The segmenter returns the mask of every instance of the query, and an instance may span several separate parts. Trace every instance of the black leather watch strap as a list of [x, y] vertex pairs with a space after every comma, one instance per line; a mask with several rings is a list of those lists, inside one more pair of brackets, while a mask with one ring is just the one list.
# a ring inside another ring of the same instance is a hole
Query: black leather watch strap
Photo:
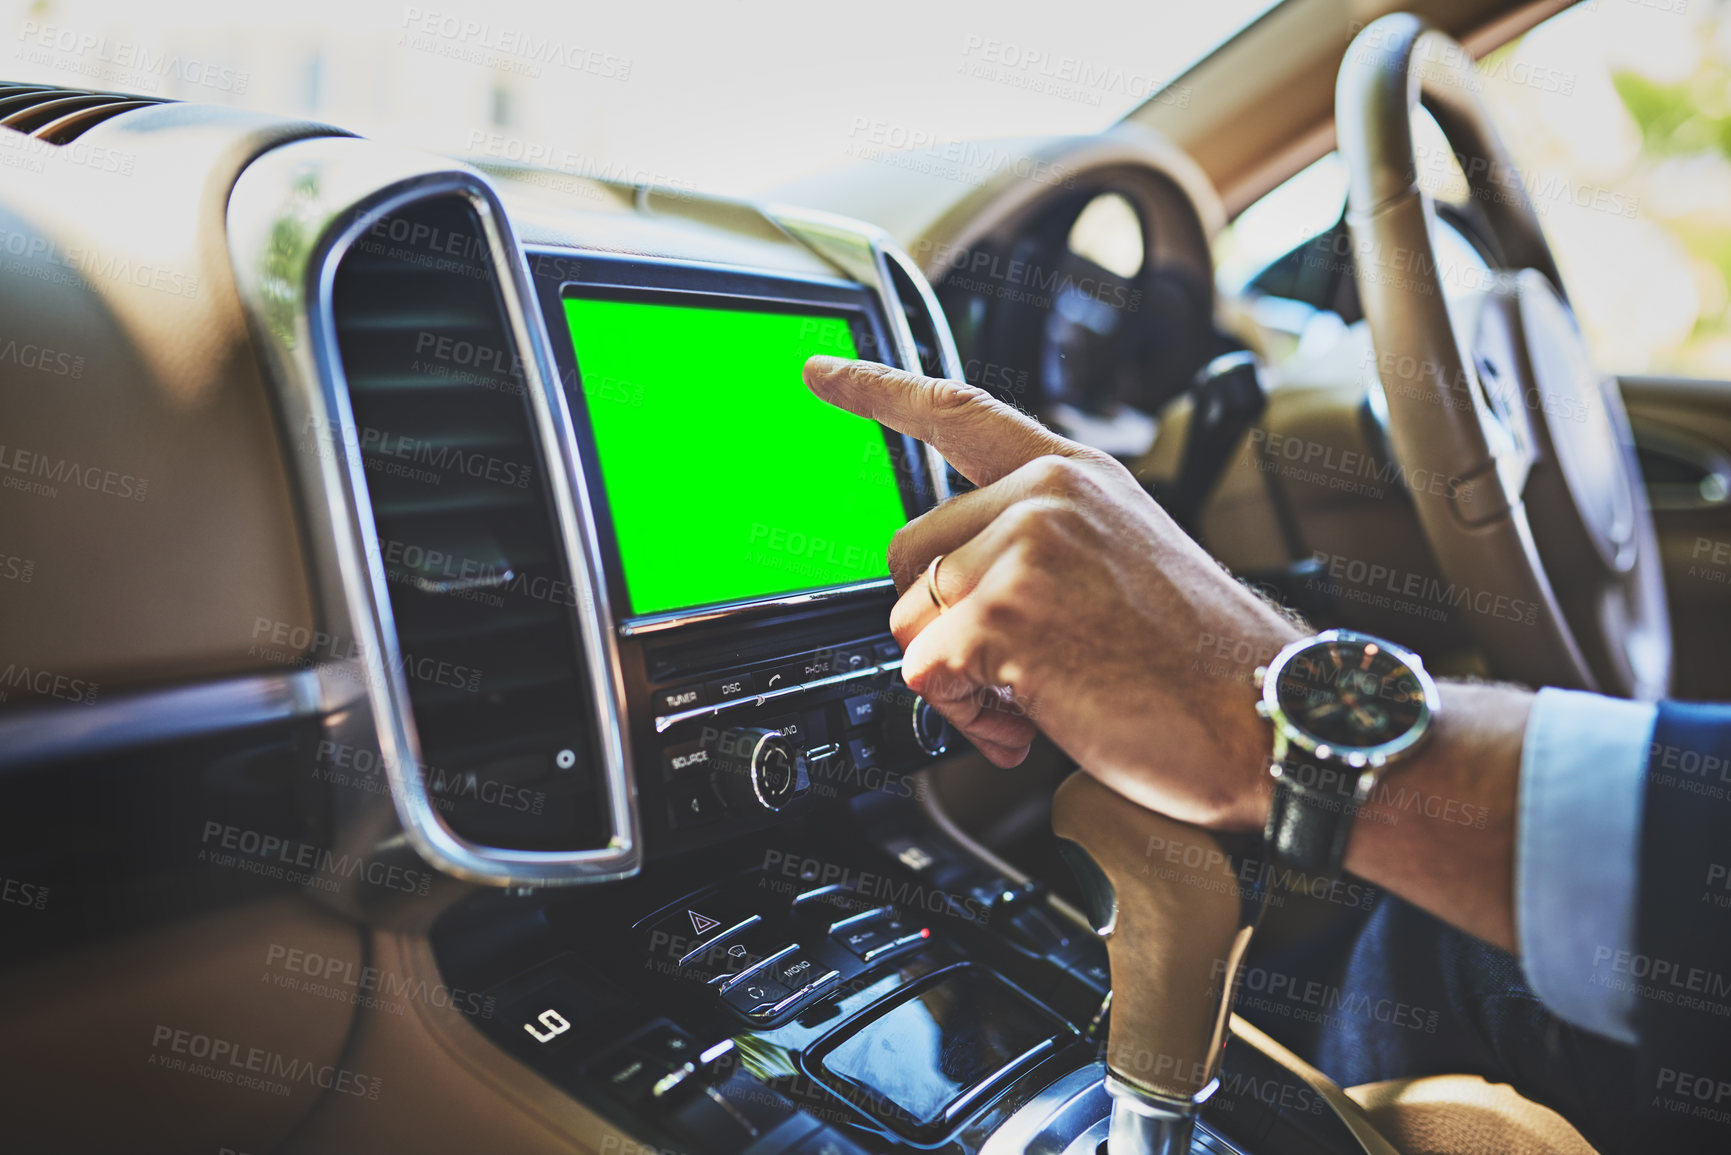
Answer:
[[1276, 862], [1310, 876], [1333, 877], [1340, 873], [1357, 810], [1353, 792], [1356, 782], [1337, 771], [1290, 758], [1276, 779], [1265, 831], [1267, 851]]

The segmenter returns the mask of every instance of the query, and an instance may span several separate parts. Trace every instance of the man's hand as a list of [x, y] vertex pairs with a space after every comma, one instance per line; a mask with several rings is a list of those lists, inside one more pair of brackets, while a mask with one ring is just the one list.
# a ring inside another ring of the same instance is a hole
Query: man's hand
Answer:
[[[805, 383], [824, 400], [928, 443], [980, 488], [946, 502], [898, 531], [889, 548], [890, 570], [902, 595], [891, 614], [891, 629], [905, 650], [903, 677], [996, 764], [1011, 767], [1024, 759], [1037, 727], [1086, 768], [1125, 796], [1182, 820], [1221, 828], [1261, 828], [1272, 734], [1256, 717], [1249, 673], [1299, 634], [1295, 626], [1234, 580], [1174, 523], [1126, 469], [1106, 454], [1064, 439], [977, 388], [862, 362], [815, 356], [805, 364]], [[926, 587], [926, 570], [939, 555], [938, 591], [950, 609], [941, 613]], [[1222, 643], [1239, 661], [1233, 677], [1197, 671], [1218, 666]]]

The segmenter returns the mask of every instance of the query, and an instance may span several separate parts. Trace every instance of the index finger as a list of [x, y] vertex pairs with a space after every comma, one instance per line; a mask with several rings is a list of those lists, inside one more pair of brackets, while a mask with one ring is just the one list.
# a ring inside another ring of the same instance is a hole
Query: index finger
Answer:
[[804, 365], [804, 381], [823, 400], [929, 444], [976, 486], [988, 485], [1040, 456], [1093, 457], [1096, 452], [1055, 434], [1030, 417], [996, 399], [984, 390], [957, 381], [936, 379], [874, 363], [814, 355]]

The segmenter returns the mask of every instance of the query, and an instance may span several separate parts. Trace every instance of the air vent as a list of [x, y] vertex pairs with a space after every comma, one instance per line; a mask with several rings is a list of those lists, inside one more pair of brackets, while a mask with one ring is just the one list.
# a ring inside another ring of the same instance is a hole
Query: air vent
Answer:
[[131, 110], [170, 102], [161, 98], [132, 96], [48, 86], [0, 83], [0, 125], [58, 146], [70, 143], [97, 124]]
[[[889, 288], [905, 317], [912, 337], [921, 372], [929, 377], [965, 380], [964, 370], [940, 306], [929, 284], [910, 259], [898, 249], [887, 248], [884, 253], [889, 273]], [[975, 489], [971, 482], [946, 462], [942, 462], [943, 487], [940, 497]], [[942, 460], [934, 452], [930, 455], [934, 469]]]
[[891, 289], [900, 303], [913, 337], [920, 364], [920, 371], [926, 376], [940, 378], [947, 377], [936, 321], [911, 274], [900, 261], [892, 258], [888, 261]]
[[470, 202], [457, 194], [424, 199], [377, 222], [357, 239], [336, 267], [332, 300], [335, 337], [354, 425], [344, 436], [362, 466], [399, 651], [388, 659], [403, 672], [428, 791], [444, 823], [460, 837], [485, 848], [567, 852], [604, 846], [609, 836], [601, 754], [595, 738], [591, 693], [575, 618], [578, 606], [528, 396], [486, 235]]

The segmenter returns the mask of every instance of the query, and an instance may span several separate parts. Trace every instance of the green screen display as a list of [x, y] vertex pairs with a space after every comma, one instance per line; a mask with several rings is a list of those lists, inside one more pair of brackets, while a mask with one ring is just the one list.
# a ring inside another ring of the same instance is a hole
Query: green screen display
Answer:
[[802, 383], [802, 366], [810, 355], [858, 356], [847, 320], [835, 317], [571, 297], [564, 304], [633, 614], [644, 614], [885, 577], [888, 539], [908, 518], [882, 427], [820, 401]]

